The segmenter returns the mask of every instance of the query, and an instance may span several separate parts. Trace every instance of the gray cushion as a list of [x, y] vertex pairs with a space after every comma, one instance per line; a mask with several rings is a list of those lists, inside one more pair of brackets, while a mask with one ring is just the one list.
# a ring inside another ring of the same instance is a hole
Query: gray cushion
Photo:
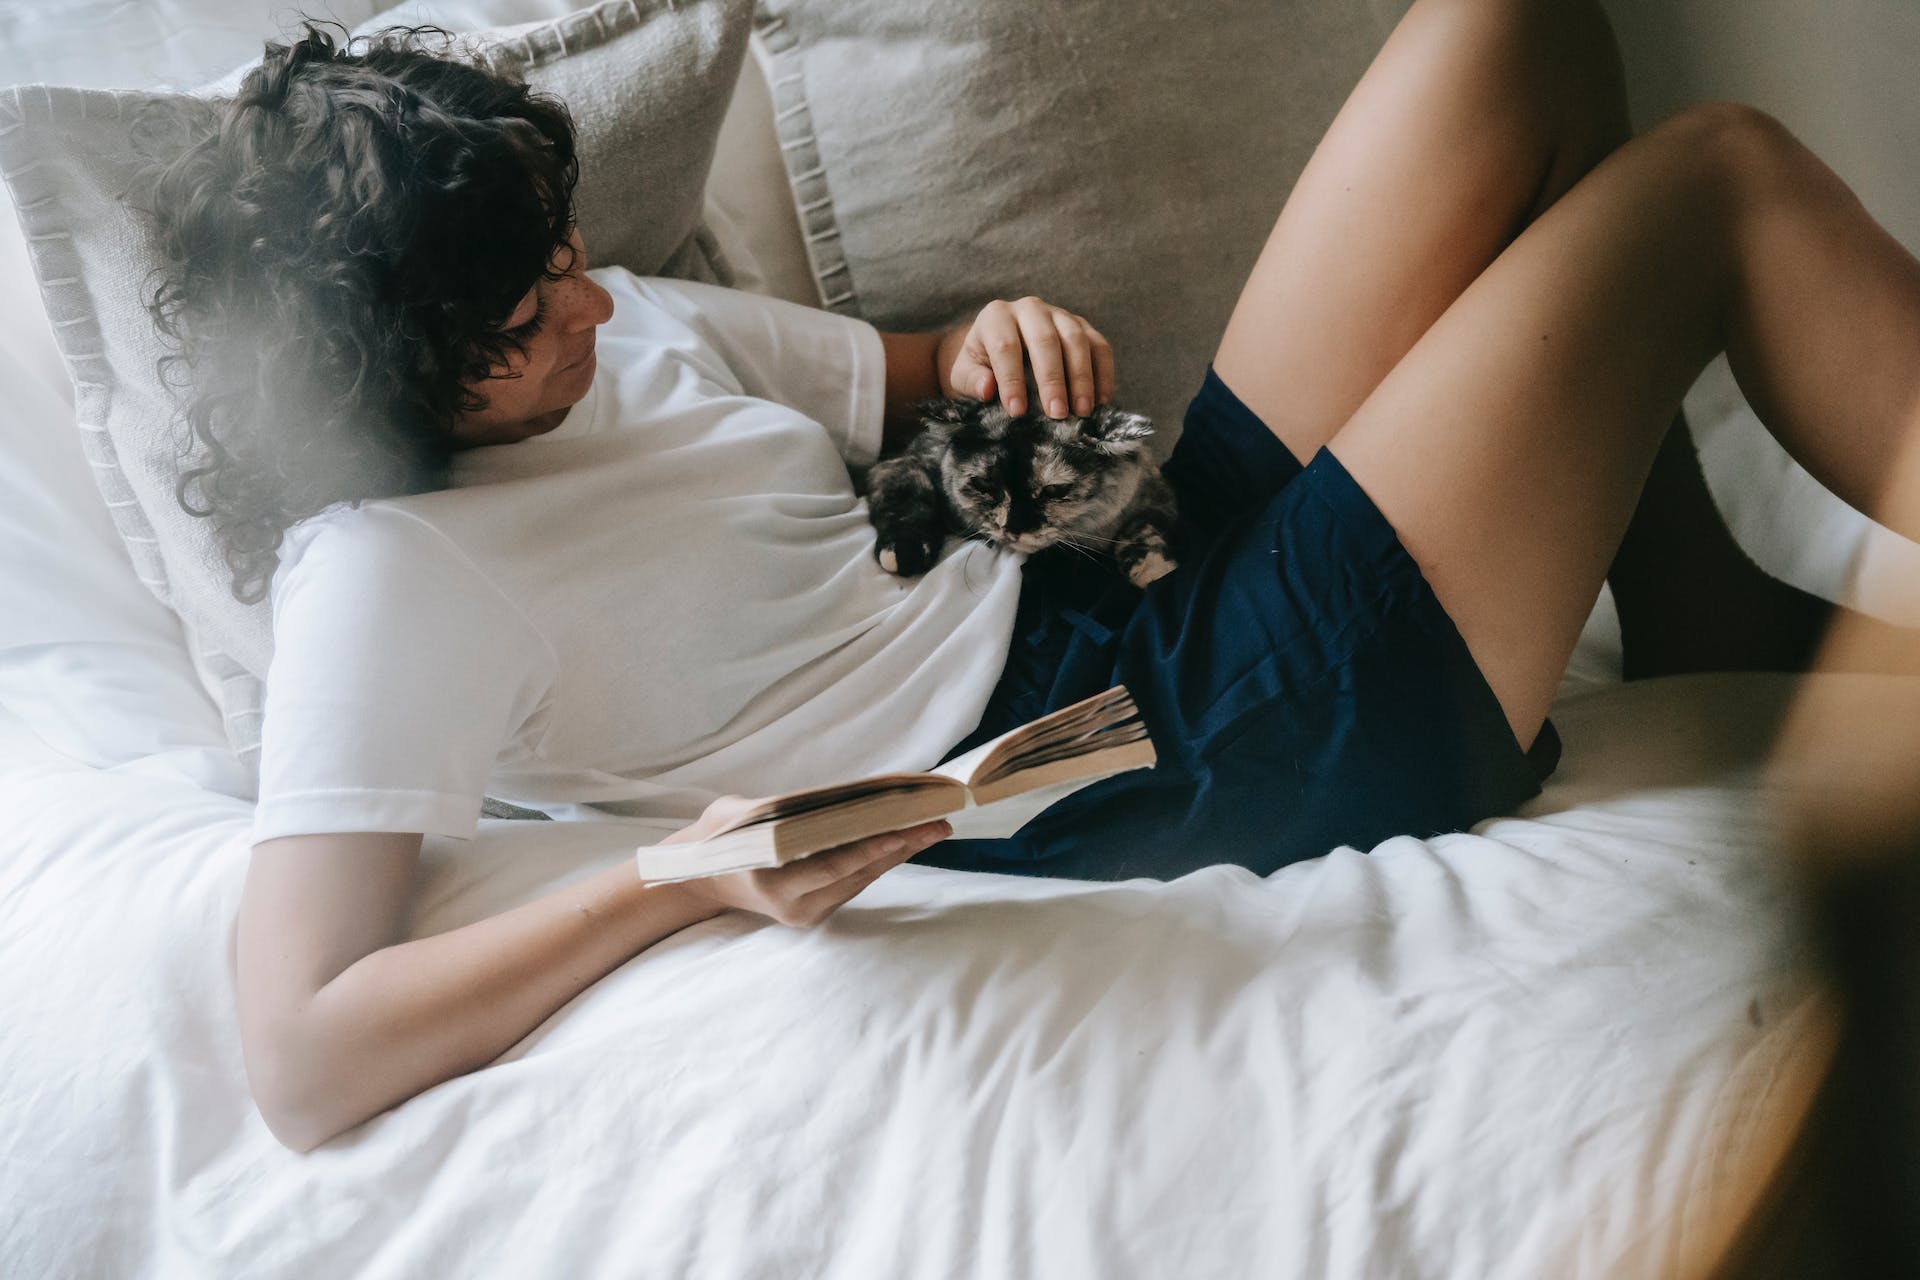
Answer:
[[1114, 344], [1122, 402], [1155, 418], [1164, 453], [1291, 185], [1403, 6], [1392, 0], [1219, 0], [1183, 7], [1070, 0], [972, 0], [962, 5], [907, 5], [895, 0], [763, 0], [758, 29], [769, 56], [776, 121], [825, 305], [889, 329], [918, 329], [958, 322], [991, 298], [1035, 294], [1087, 316]]
[[[206, 522], [187, 516], [173, 496], [186, 438], [175, 404], [155, 373], [163, 348], [143, 307], [161, 261], [143, 225], [122, 201], [153, 144], [133, 140], [146, 106], [179, 95], [32, 86], [0, 90], [0, 172], [11, 189], [55, 332], [76, 389], [77, 417], [93, 472], [143, 581], [185, 620], [204, 664], [221, 682], [229, 739], [249, 769], [257, 765], [263, 676], [272, 653], [268, 605], [241, 606], [229, 592], [227, 570]], [[706, 173], [746, 45], [752, 0], [610, 0], [557, 20], [476, 34], [465, 39], [496, 69], [514, 72], [569, 104], [579, 127], [582, 177], [577, 200], [582, 229], [596, 261], [644, 272], [731, 283], [724, 261], [700, 222]]]

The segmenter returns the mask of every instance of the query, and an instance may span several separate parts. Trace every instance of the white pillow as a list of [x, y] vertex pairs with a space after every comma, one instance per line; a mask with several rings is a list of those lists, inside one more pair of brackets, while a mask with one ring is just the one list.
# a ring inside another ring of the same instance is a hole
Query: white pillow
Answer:
[[[190, 88], [204, 83], [238, 61], [258, 58], [263, 40], [276, 33], [291, 13], [301, 8], [318, 18], [331, 18], [351, 26], [379, 10], [379, 0], [29, 0], [0, 6], [0, 84], [49, 83], [88, 87]], [[519, 0], [515, 7], [530, 7], [527, 0]]]
[[179, 622], [138, 579], [87, 469], [66, 385], [11, 210], [0, 197], [0, 383], [9, 389], [8, 413], [0, 414], [0, 585], [7, 603], [0, 611], [0, 703], [55, 750], [92, 767], [162, 770], [226, 794], [249, 797], [252, 783], [229, 748], [219, 712], [191, 664]]
[[1920, 579], [1920, 547], [1846, 504], [1794, 461], [1765, 428], [1740, 392], [1724, 355], [1712, 362], [1687, 395], [1686, 410], [1710, 489], [1739, 545], [1768, 573], [1816, 595], [1904, 625], [1920, 626], [1920, 600], [1915, 600], [1913, 584]]
[[[136, 142], [136, 124], [148, 103], [194, 99], [172, 92], [34, 86], [0, 91], [0, 163], [17, 204], [61, 349], [80, 373], [76, 401], [86, 455], [140, 578], [185, 621], [200, 665], [217, 677], [229, 740], [249, 769], [258, 750], [259, 684], [271, 651], [270, 619], [265, 605], [241, 606], [229, 594], [226, 567], [208, 524], [183, 514], [174, 496], [181, 442], [175, 407], [154, 370], [166, 347], [155, 334], [144, 303], [158, 256], [144, 225], [122, 202], [136, 172], [150, 159]], [[473, 49], [498, 69], [511, 69], [567, 101], [578, 125], [583, 176], [577, 196], [582, 225], [603, 259], [647, 273], [726, 282], [731, 278], [700, 218], [714, 141], [743, 56], [751, 0], [603, 0], [583, 10], [523, 2], [510, 15], [559, 7], [564, 17], [491, 29]], [[424, 16], [443, 6], [410, 4], [374, 20], [380, 25]]]
[[[89, 471], [75, 422], [72, 395], [8, 194], [0, 185], [0, 384], [9, 388], [7, 412], [0, 417], [0, 705], [46, 745], [93, 768], [166, 774], [239, 798], [252, 798], [252, 779], [229, 747], [218, 705], [194, 664], [179, 620], [139, 580]], [[12, 6], [0, 19], [0, 84], [39, 81], [89, 86], [185, 86], [201, 84], [237, 62], [256, 60], [263, 40], [282, 32], [289, 10], [283, 0], [180, 0], [164, 5], [108, 0], [69, 0], [59, 5]], [[409, 6], [455, 29], [531, 21], [582, 7], [571, 0], [470, 0], [466, 3]], [[377, 0], [316, 0], [306, 10], [355, 25], [377, 10]]]

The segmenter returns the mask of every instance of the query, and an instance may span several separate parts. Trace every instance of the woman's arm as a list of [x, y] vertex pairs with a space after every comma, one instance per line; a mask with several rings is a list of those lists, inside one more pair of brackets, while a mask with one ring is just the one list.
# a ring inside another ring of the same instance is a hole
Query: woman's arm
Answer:
[[880, 336], [885, 354], [885, 409], [881, 456], [888, 457], [900, 453], [921, 429], [920, 421], [912, 412], [912, 405], [944, 395], [936, 364], [939, 345], [947, 332], [911, 333], [892, 333], [881, 331]]
[[1031, 296], [1017, 300], [991, 302], [971, 321], [944, 331], [925, 333], [880, 333], [886, 359], [885, 418], [881, 456], [899, 453], [922, 428], [911, 407], [936, 396], [970, 396], [981, 400], [998, 393], [1007, 412], [1016, 417], [1026, 412], [1028, 388], [1027, 365], [1043, 411], [1054, 418], [1091, 412], [1095, 404], [1111, 401], [1115, 387], [1111, 345], [1081, 317]]
[[246, 1071], [262, 1116], [281, 1143], [303, 1152], [446, 1079], [477, 1069], [499, 1056], [587, 986], [660, 939], [726, 908], [674, 885], [643, 885], [627, 863], [490, 918], [431, 937], [404, 942], [421, 839], [418, 834], [338, 834], [284, 837], [256, 845], [243, 891], [236, 943], [236, 982]]
[[[803, 929], [818, 924], [887, 870], [950, 833], [947, 823], [935, 822], [849, 844], [778, 867], [673, 884], [644, 885], [629, 862], [489, 918], [430, 937], [405, 941], [421, 836], [394, 833], [305, 835], [262, 841], [253, 850], [239, 912], [235, 952], [236, 984], [244, 1060], [254, 1097], [270, 1130], [287, 1147], [304, 1152], [443, 1081], [487, 1065], [588, 986], [659, 940], [693, 923], [735, 908]], [[714, 801], [699, 821], [668, 838], [672, 842], [701, 839], [753, 801], [731, 796]]]

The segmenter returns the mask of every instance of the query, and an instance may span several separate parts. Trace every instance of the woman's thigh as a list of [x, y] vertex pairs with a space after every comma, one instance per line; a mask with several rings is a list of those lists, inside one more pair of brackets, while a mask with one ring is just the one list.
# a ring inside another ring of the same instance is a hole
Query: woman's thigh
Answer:
[[1394, 528], [1465, 640], [1523, 745], [1537, 731], [1648, 475], [1656, 450], [1689, 384], [1723, 344], [1732, 270], [1731, 205], [1711, 112], [1671, 121], [1613, 153], [1533, 224], [1464, 292], [1396, 366], [1327, 445]]
[[1291, 194], [1242, 292], [1213, 362], [1219, 374], [1303, 463], [1331, 438], [1413, 344], [1535, 215], [1629, 135], [1617, 51], [1603, 14], [1587, 0], [1418, 0], [1391, 36], [1334, 121]]

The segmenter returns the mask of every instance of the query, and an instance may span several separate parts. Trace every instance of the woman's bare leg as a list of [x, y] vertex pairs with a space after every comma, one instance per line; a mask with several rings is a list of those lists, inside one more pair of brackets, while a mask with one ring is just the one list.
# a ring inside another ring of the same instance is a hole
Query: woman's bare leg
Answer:
[[[1603, 12], [1589, 0], [1419, 0], [1408, 12], [1354, 91], [1295, 186], [1237, 302], [1213, 364], [1221, 377], [1303, 462], [1335, 433], [1446, 308], [1526, 226], [1630, 134], [1618, 48]], [[1742, 553], [1711, 500], [1685, 425], [1676, 416], [1608, 576], [1615, 590], [1627, 677], [1703, 669], [1804, 669], [1830, 610], [1823, 602], [1769, 578]]]
[[[1724, 348], [1754, 410], [1801, 464], [1843, 499], [1870, 513], [1920, 419], [1920, 265], [1877, 225], [1833, 173], [1770, 118], [1743, 107], [1695, 108], [1613, 153], [1523, 232], [1457, 299], [1375, 389], [1327, 445], [1391, 522], [1463, 635], [1523, 745], [1538, 732], [1571, 649], [1622, 537], [1678, 401], [1706, 362]], [[1920, 536], [1920, 520], [1886, 519], [1908, 537]]]
[[1304, 463], [1338, 431], [1421, 336], [1529, 222], [1630, 135], [1617, 45], [1601, 9], [1589, 0], [1418, 0], [1401, 21], [1350, 96], [1294, 187], [1230, 317], [1213, 364], [1220, 377]]

